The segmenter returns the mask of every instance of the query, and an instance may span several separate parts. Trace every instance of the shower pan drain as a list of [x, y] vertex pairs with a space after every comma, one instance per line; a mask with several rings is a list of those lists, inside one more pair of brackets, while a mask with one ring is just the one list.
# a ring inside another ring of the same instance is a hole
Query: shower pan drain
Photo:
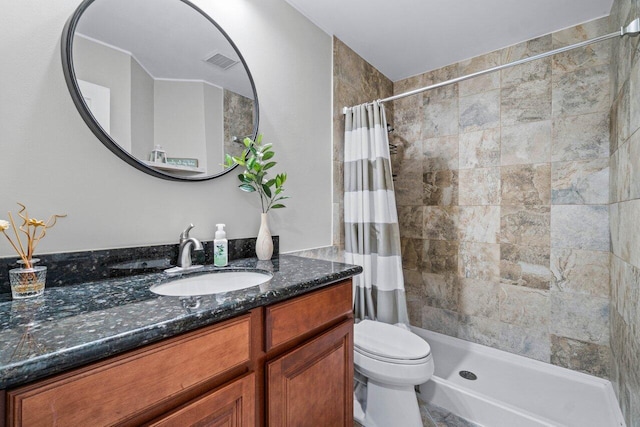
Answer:
[[477, 378], [477, 376], [472, 372], [464, 370], [463, 370], [459, 372], [459, 375], [463, 378], [469, 380], [476, 380]]

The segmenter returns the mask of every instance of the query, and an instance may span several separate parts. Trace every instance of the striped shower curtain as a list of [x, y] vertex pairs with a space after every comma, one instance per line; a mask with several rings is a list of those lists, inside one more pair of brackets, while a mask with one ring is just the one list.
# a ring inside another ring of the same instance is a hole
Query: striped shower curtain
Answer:
[[346, 109], [344, 175], [345, 262], [363, 266], [363, 274], [354, 277], [354, 288], [353, 295], [355, 318], [360, 319], [373, 319], [392, 324], [399, 323], [409, 325], [406, 303], [402, 270], [399, 228], [392, 177], [385, 111], [381, 103], [362, 105]]

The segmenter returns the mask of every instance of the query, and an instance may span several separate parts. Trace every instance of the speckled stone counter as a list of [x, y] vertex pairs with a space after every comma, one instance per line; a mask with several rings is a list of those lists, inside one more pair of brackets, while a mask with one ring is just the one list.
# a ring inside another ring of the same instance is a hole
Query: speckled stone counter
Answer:
[[[259, 261], [254, 258], [233, 260], [227, 269], [256, 269], [272, 271], [274, 277], [265, 284], [231, 292], [187, 298], [156, 295], [149, 290], [150, 286], [177, 278], [163, 273], [157, 273], [83, 283], [70, 286], [47, 288], [44, 296], [31, 299], [0, 302], [0, 389], [22, 384], [153, 342], [238, 315], [256, 307], [270, 304], [299, 295], [360, 273], [361, 267], [346, 264], [287, 255], [282, 255], [270, 261]], [[204, 272], [219, 270], [212, 266], [206, 266]]]

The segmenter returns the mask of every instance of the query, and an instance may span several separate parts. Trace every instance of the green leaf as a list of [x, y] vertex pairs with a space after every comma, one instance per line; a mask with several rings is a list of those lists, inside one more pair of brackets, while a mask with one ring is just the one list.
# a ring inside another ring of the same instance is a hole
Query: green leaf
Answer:
[[275, 179], [270, 179], [272, 180], [267, 181], [265, 185], [270, 186], [268, 187], [272, 187], [275, 183]]
[[244, 166], [245, 164], [245, 162], [243, 158], [237, 157], [232, 157], [232, 159], [233, 161], [241, 166]]
[[239, 180], [244, 183], [245, 182], [247, 182], [245, 178], [244, 174], [239, 174], [238, 177]]
[[278, 188], [282, 186], [282, 180], [280, 175], [276, 175], [276, 185]]
[[255, 192], [256, 190], [252, 185], [248, 184], [243, 184], [238, 187], [243, 191], [248, 192]]
[[271, 159], [275, 154], [275, 152], [271, 151], [265, 151], [267, 152], [263, 152], [263, 155], [262, 160], [266, 161], [267, 160]]
[[272, 196], [271, 189], [265, 183], [264, 185], [263, 183], [262, 188], [264, 192], [267, 196], [267, 197], [271, 198]]
[[277, 164], [276, 162], [270, 162], [266, 164], [263, 169], [266, 170], [271, 168]]
[[243, 174], [244, 178], [243, 182], [251, 183], [256, 180], [256, 176], [255, 175], [248, 172], [244, 172]]
[[244, 138], [243, 143], [245, 146], [245, 147], [249, 148], [253, 143], [253, 142], [250, 138], [246, 137], [248, 138]]
[[256, 139], [255, 141], [257, 145], [260, 145], [262, 140], [263, 136], [262, 134], [259, 134]]
[[247, 169], [248, 169], [252, 170], [254, 165], [256, 161], [255, 157], [251, 157], [247, 162], [246, 165]]
[[273, 209], [285, 208], [286, 206], [282, 204], [275, 204], [270, 207]]

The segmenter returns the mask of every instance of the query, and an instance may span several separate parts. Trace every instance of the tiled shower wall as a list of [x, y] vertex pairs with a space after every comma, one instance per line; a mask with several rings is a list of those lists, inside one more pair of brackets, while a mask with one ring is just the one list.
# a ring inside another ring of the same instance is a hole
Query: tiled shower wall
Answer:
[[[640, 185], [640, 59], [637, 36], [598, 44], [395, 102], [388, 116], [396, 128], [391, 140], [401, 148], [393, 160], [404, 250], [405, 274], [412, 324], [601, 376], [611, 378], [629, 427], [640, 424]], [[615, 0], [610, 18], [598, 20], [392, 84], [339, 40], [334, 38], [334, 246], [328, 255], [338, 260], [343, 241], [342, 214], [342, 158], [344, 123], [342, 107], [378, 99], [617, 30], [640, 12], [637, 0]]]
[[[393, 142], [402, 148], [394, 161], [405, 278], [411, 321], [414, 325], [607, 378], [610, 360], [609, 337], [609, 214], [608, 201], [609, 171], [610, 43], [604, 42], [395, 101]], [[608, 19], [604, 18], [394, 83], [396, 94], [540, 53], [608, 32]]]
[[[612, 124], [611, 128], [610, 221], [612, 242], [611, 257], [611, 307], [610, 311], [612, 359], [611, 376], [628, 427], [640, 427], [640, 193], [640, 55], [638, 51], [639, 37], [621, 39], [612, 49], [611, 83], [612, 101], [611, 112]], [[639, 16], [640, 8], [636, 0], [615, 0], [610, 17], [611, 31]]]
[[[334, 143], [333, 168], [333, 233], [333, 243], [336, 248], [344, 249], [344, 200], [344, 171], [343, 167], [345, 122], [343, 108], [362, 104], [374, 100], [388, 97], [393, 94], [393, 82], [368, 63], [341, 41], [334, 37], [333, 58], [334, 62], [333, 69], [334, 80], [333, 85], [334, 96], [333, 107], [333, 139]], [[387, 118], [393, 117], [393, 106], [387, 106]]]

